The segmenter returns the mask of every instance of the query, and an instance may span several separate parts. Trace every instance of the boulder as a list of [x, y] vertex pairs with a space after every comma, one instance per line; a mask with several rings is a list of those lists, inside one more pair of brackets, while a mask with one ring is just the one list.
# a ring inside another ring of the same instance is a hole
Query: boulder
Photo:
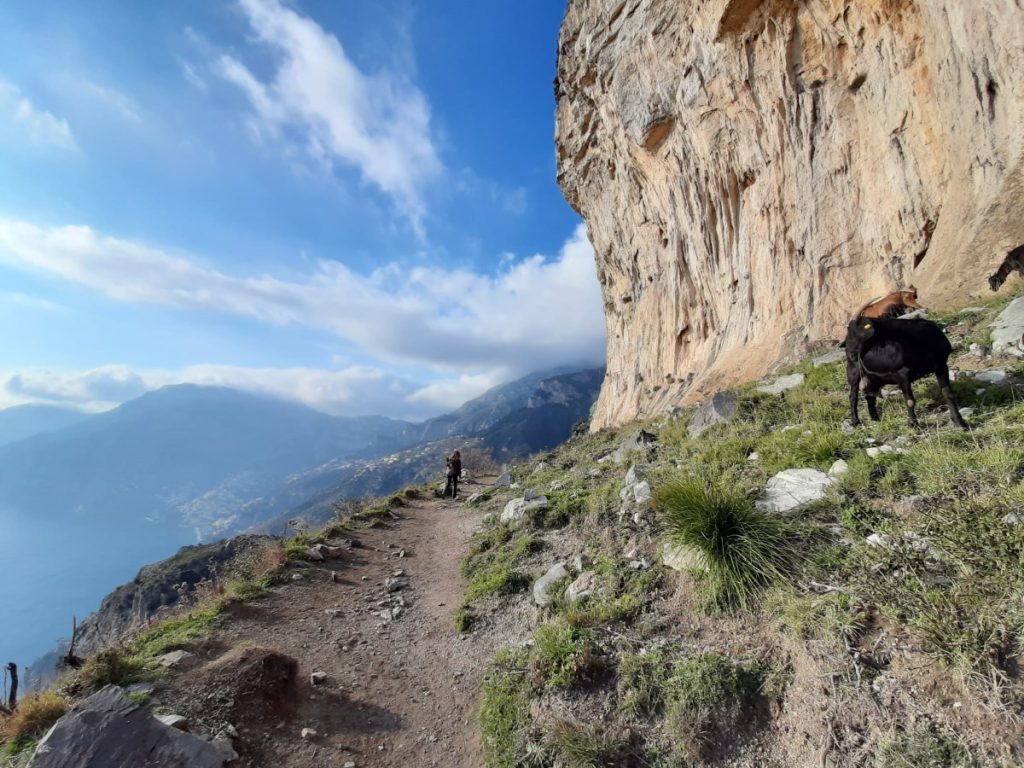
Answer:
[[805, 375], [801, 373], [797, 373], [778, 377], [770, 382], [757, 386], [758, 391], [766, 394], [777, 395], [781, 394], [786, 391], [793, 389], [803, 384], [805, 380]]
[[542, 576], [534, 583], [533, 590], [533, 594], [534, 600], [537, 605], [542, 607], [548, 605], [551, 601], [551, 597], [550, 592], [555, 583], [569, 575], [565, 562], [559, 562], [554, 565]]
[[644, 450], [650, 450], [655, 444], [657, 439], [655, 435], [644, 430], [640, 430], [639, 432], [624, 440], [610, 453], [598, 459], [598, 463], [612, 462], [616, 464], [622, 464], [628, 459], [630, 455], [637, 451]]
[[591, 595], [596, 591], [597, 585], [597, 579], [596, 574], [592, 571], [584, 571], [567, 587], [564, 594], [567, 601], [572, 603]]
[[662, 555], [662, 564], [677, 571], [685, 572], [702, 567], [704, 562], [703, 557], [698, 550], [684, 545], [677, 545], [667, 542], [663, 544]]
[[737, 400], [734, 394], [726, 392], [719, 392], [696, 408], [687, 428], [688, 435], [692, 438], [696, 438], [713, 425], [728, 422], [735, 413], [737, 406]]
[[111, 684], [75, 706], [57, 721], [39, 744], [28, 768], [123, 768], [127, 766], [165, 766], [169, 768], [220, 768], [238, 756], [224, 743], [211, 743], [160, 721], [139, 705], [131, 701], [120, 688]]
[[1001, 354], [1010, 354], [1019, 355], [1024, 354], [1024, 297], [1018, 297], [1011, 302], [998, 316], [993, 322], [991, 334], [993, 352]]
[[636, 503], [641, 504], [647, 503], [652, 498], [652, 493], [650, 485], [648, 481], [644, 480], [637, 483], [632, 487], [633, 496]]
[[1008, 377], [1006, 370], [996, 369], [998, 370], [980, 371], [973, 374], [976, 380], [989, 384], [1002, 384], [1006, 382]]
[[543, 509], [547, 507], [549, 502], [546, 496], [534, 496], [532, 499], [520, 498], [510, 500], [506, 505], [500, 517], [500, 522], [505, 523], [512, 523], [520, 521], [531, 511], [537, 509]]
[[768, 481], [765, 491], [755, 505], [759, 511], [777, 513], [789, 511], [824, 498], [835, 480], [819, 470], [808, 468], [782, 470]]
[[509, 487], [512, 483], [512, 477], [510, 472], [506, 471], [501, 473], [495, 481], [495, 485], [498, 487]]
[[160, 656], [157, 660], [162, 667], [169, 669], [179, 669], [187, 667], [196, 661], [194, 653], [183, 650], [176, 650]]
[[845, 348], [838, 348], [827, 353], [814, 358], [812, 362], [813, 367], [817, 368], [826, 365], [846, 360]]

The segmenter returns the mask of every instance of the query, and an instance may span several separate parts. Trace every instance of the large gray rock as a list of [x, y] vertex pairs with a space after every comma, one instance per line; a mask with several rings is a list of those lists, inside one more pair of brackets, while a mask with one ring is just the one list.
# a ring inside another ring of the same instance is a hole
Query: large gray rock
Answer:
[[625, 439], [617, 446], [615, 450], [599, 459], [599, 463], [612, 462], [616, 464], [622, 464], [628, 459], [630, 455], [638, 451], [648, 451], [652, 449], [657, 439], [655, 435], [644, 430], [640, 430], [639, 432]]
[[837, 348], [829, 352], [814, 358], [812, 361], [813, 366], [816, 368], [826, 365], [839, 362], [846, 359], [845, 349], [841, 348]]
[[789, 390], [797, 387], [803, 384], [805, 380], [805, 375], [801, 373], [796, 373], [788, 375], [782, 376], [776, 378], [772, 381], [758, 386], [758, 391], [767, 394], [777, 395]]
[[1020, 297], [1013, 300], [997, 317], [992, 326], [992, 349], [996, 353], [1021, 355], [1024, 351], [1024, 297]]
[[512, 477], [509, 471], [505, 471], [499, 475], [494, 484], [498, 487], [509, 487], [512, 483]]
[[94, 694], [61, 717], [41, 741], [28, 768], [220, 768], [238, 756], [223, 743], [211, 743], [158, 721], [146, 710], [131, 701], [120, 688], [111, 685]]
[[567, 587], [564, 594], [567, 601], [571, 603], [578, 601], [593, 594], [597, 590], [598, 583], [596, 574], [592, 571], [584, 571]]
[[737, 406], [737, 400], [734, 394], [726, 392], [719, 392], [696, 408], [687, 429], [690, 438], [697, 438], [710, 427], [716, 424], [728, 422], [735, 413]]
[[817, 469], [803, 468], [801, 469], [788, 469], [778, 473], [768, 481], [765, 492], [755, 505], [758, 510], [766, 512], [785, 512], [825, 498], [835, 479]]
[[533, 590], [533, 595], [535, 603], [539, 606], [543, 607], [550, 603], [552, 598], [551, 591], [556, 582], [567, 577], [569, 574], [565, 562], [559, 562], [553, 566], [541, 577], [534, 583]]
[[506, 505], [500, 517], [500, 522], [505, 523], [512, 523], [520, 521], [532, 510], [546, 508], [549, 502], [546, 496], [535, 496], [529, 500], [522, 498], [512, 499]]

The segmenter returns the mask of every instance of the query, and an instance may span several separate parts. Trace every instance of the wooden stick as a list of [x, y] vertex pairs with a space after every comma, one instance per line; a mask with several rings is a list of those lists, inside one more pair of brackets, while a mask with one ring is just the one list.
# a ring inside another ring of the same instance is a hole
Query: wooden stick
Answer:
[[17, 665], [13, 662], [8, 662], [6, 669], [10, 675], [11, 679], [11, 687], [7, 704], [7, 709], [12, 713], [16, 708], [17, 702], [18, 678]]

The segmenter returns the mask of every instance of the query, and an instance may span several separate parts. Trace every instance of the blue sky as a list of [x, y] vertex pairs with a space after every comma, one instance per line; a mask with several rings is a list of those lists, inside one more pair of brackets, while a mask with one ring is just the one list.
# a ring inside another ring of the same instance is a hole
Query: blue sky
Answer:
[[555, 365], [601, 363], [604, 343], [600, 296], [586, 233], [555, 185], [552, 78], [562, 3], [549, 0], [424, 2], [409, 0], [182, 0], [172, 3], [7, 1], [0, 14], [0, 407], [44, 401], [99, 410], [161, 385], [186, 381], [228, 385], [296, 399], [335, 414], [381, 413], [416, 418], [443, 411], [505, 379]]

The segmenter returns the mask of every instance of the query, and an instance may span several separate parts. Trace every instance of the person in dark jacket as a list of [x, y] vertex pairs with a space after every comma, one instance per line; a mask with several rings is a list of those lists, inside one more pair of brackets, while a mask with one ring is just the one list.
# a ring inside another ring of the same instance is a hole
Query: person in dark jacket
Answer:
[[462, 472], [461, 453], [456, 449], [446, 460], [447, 468], [447, 480], [443, 496], [448, 498], [450, 490], [450, 495], [453, 500], [457, 497], [458, 482]]

